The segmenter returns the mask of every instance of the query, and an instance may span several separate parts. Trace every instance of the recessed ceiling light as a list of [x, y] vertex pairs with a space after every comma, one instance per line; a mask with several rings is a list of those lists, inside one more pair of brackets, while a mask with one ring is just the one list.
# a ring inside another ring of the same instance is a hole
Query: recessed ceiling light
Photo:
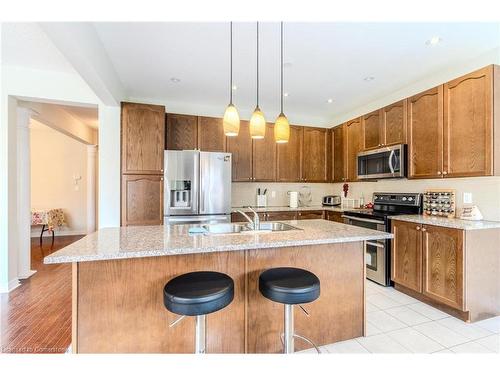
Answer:
[[369, 82], [369, 81], [373, 81], [375, 78], [372, 76], [368, 76], [364, 78], [363, 79], [363, 80]]
[[289, 95], [290, 94], [286, 92], [284, 93], [283, 94], [284, 97], [288, 97]]
[[233, 85], [232, 88], [232, 90], [236, 90], [239, 88], [235, 85]]
[[434, 46], [440, 43], [443, 40], [438, 36], [434, 36], [427, 40], [425, 45]]
[[174, 83], [179, 83], [181, 80], [179, 78], [173, 77], [169, 80]]
[[327, 103], [333, 103], [334, 100], [330, 98], [327, 100]]

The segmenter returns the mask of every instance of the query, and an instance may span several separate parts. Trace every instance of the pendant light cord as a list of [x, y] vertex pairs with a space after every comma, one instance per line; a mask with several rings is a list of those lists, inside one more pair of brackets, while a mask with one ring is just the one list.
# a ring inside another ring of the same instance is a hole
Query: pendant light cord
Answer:
[[230, 22], [230, 103], [232, 106], [233, 92], [233, 24], [234, 23]]
[[257, 104], [257, 107], [259, 107], [259, 22], [257, 22], [257, 31], [256, 35], [257, 47], [256, 52], [257, 58], [257, 75], [256, 79], [257, 85], [257, 92], [256, 90], [257, 96], [256, 100]]
[[283, 22], [281, 22], [281, 59], [280, 57], [281, 65], [281, 113], [283, 113]]

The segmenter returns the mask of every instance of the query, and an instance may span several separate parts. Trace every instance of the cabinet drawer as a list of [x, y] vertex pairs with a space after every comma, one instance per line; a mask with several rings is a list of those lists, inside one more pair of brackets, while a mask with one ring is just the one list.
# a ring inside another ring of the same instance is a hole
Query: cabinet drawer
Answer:
[[278, 211], [274, 212], [267, 212], [266, 215], [266, 220], [269, 221], [290, 220], [295, 220], [296, 218], [297, 212], [295, 211]]
[[329, 211], [325, 211], [325, 215], [327, 220], [333, 221], [341, 223], [344, 223], [344, 219], [342, 217], [343, 213], [341, 212]]
[[313, 219], [323, 219], [324, 217], [324, 211], [320, 210], [322, 211], [316, 210], [318, 211], [298, 211], [297, 214], [297, 218], [298, 220]]

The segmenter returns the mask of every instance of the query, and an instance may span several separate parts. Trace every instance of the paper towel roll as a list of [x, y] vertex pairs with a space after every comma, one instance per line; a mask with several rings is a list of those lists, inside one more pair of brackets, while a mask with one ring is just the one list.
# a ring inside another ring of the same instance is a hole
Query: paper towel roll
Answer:
[[288, 192], [289, 198], [289, 207], [293, 208], [297, 208], [298, 206], [298, 192], [290, 191]]

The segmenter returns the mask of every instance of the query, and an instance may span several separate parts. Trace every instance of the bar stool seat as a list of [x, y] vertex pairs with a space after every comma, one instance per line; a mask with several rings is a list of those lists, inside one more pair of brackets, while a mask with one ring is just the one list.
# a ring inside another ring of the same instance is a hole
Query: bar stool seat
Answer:
[[170, 311], [179, 315], [193, 316], [204, 315], [212, 313], [222, 309], [231, 303], [234, 297], [234, 283], [231, 277], [223, 273], [206, 271], [193, 272], [180, 275], [169, 281], [164, 288], [164, 305]]
[[317, 276], [307, 270], [288, 267], [281, 267], [279, 268], [273, 268], [263, 272], [259, 278], [259, 289], [263, 296], [275, 302], [292, 305], [308, 303], [317, 299], [320, 294], [320, 281]]

